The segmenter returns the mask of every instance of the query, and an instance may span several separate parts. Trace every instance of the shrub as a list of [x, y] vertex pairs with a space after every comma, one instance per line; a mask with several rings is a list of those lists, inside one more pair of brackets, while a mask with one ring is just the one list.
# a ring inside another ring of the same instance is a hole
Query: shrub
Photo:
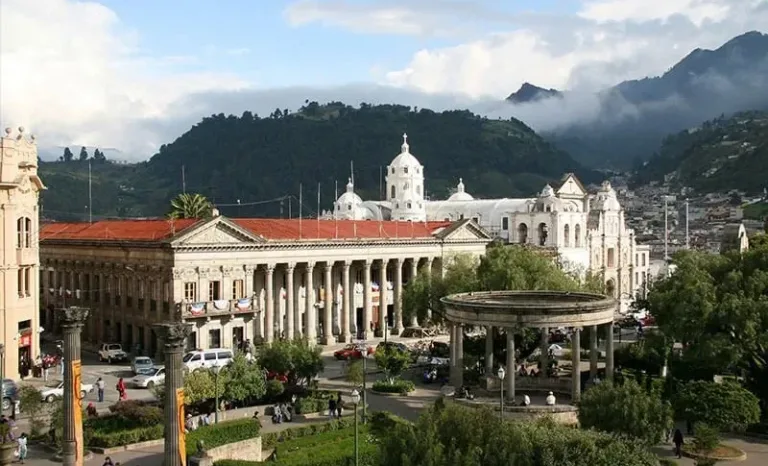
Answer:
[[305, 398], [299, 398], [294, 405], [295, 410], [296, 414], [305, 414], [321, 412], [325, 411], [328, 407], [328, 399], [311, 397]]
[[334, 431], [350, 427], [352, 423], [345, 419], [342, 419], [320, 424], [313, 424], [305, 426], [287, 429], [282, 431], [266, 433], [262, 435], [262, 449], [272, 449], [280, 443], [290, 439], [297, 439], [322, 433]]
[[736, 383], [729, 382], [721, 383], [702, 381], [696, 381], [685, 384], [672, 400], [676, 415], [685, 420], [694, 423], [705, 423], [717, 429], [743, 431], [747, 426], [758, 422], [760, 415], [759, 401], [756, 396]]
[[33, 437], [38, 436], [45, 424], [41, 416], [44, 408], [43, 404], [42, 395], [40, 391], [34, 387], [30, 386], [24, 386], [19, 389], [19, 401], [21, 411], [30, 417], [30, 432]]
[[131, 426], [152, 426], [164, 423], [163, 410], [155, 404], [137, 400], [128, 400], [113, 404], [109, 409], [118, 419]]
[[260, 424], [251, 419], [241, 419], [239, 420], [229, 421], [209, 426], [203, 426], [196, 430], [187, 434], [186, 439], [186, 447], [188, 455], [194, 454], [197, 450], [197, 444], [199, 440], [203, 441], [206, 448], [212, 448], [257, 437], [260, 433]]
[[696, 452], [706, 453], [715, 449], [720, 444], [719, 431], [715, 428], [703, 423], [697, 423], [694, 427], [695, 437], [693, 443]]
[[115, 430], [111, 431], [85, 430], [84, 435], [84, 440], [87, 445], [92, 447], [109, 448], [127, 445], [152, 440], [162, 439], [164, 435], [164, 427], [161, 423], [148, 427], [141, 427]]
[[277, 379], [273, 379], [266, 382], [266, 397], [270, 399], [276, 398], [284, 392], [284, 384]]
[[391, 381], [385, 380], [380, 380], [373, 383], [373, 390], [384, 393], [391, 393], [406, 394], [415, 390], [415, 386], [412, 381], [400, 379], [395, 379]]

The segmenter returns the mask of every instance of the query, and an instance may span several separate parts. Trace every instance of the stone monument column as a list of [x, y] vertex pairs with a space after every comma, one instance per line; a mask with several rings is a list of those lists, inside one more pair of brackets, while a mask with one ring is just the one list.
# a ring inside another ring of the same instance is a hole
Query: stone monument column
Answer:
[[192, 330], [192, 324], [177, 322], [155, 324], [154, 329], [164, 343], [166, 377], [165, 384], [164, 417], [165, 424], [164, 435], [164, 466], [181, 466], [186, 464], [186, 449], [184, 427], [183, 371], [182, 356], [186, 341]]
[[573, 403], [577, 403], [580, 399], [581, 391], [581, 360], [580, 356], [581, 352], [581, 344], [580, 340], [581, 332], [581, 328], [573, 328], [571, 343], [572, 367], [572, 394], [571, 398]]
[[512, 328], [506, 329], [507, 343], [507, 359], [506, 364], [507, 368], [506, 373], [507, 386], [505, 394], [508, 400], [514, 402], [516, 394], [516, 368], [515, 349], [514, 332]]
[[612, 382], [614, 373], [614, 324], [615, 323], [611, 322], [605, 325], [606, 331], [606, 379]]
[[64, 362], [64, 388], [63, 399], [64, 423], [62, 461], [64, 466], [82, 466], [84, 462], [83, 427], [82, 415], [83, 411], [80, 395], [81, 375], [81, 335], [84, 324], [90, 312], [89, 308], [77, 307], [63, 308], [61, 316], [62, 321]]

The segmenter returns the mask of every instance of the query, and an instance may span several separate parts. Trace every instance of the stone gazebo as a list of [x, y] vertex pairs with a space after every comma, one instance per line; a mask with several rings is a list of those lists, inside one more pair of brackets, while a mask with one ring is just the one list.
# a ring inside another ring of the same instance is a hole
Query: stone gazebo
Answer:
[[[441, 299], [445, 307], [445, 318], [450, 327], [451, 354], [450, 363], [451, 384], [459, 388], [463, 383], [463, 326], [485, 326], [487, 332], [486, 349], [486, 374], [493, 374], [493, 338], [494, 328], [506, 331], [507, 339], [507, 351], [505, 396], [512, 400], [515, 396], [516, 372], [515, 347], [514, 334], [521, 328], [537, 328], [541, 330], [541, 367], [546, 368], [548, 364], [549, 329], [564, 327], [572, 329], [572, 348], [580, 349], [581, 330], [591, 327], [590, 356], [590, 377], [596, 377], [598, 356], [597, 345], [598, 326], [604, 327], [606, 342], [606, 378], [612, 379], [614, 369], [613, 344], [613, 327], [617, 301], [604, 295], [578, 292], [538, 291], [491, 291], [454, 294]], [[573, 365], [570, 394], [573, 402], [579, 401], [581, 390], [581, 350], [571, 351]], [[560, 386], [549, 386], [545, 383], [539, 385], [537, 389], [559, 391]]]

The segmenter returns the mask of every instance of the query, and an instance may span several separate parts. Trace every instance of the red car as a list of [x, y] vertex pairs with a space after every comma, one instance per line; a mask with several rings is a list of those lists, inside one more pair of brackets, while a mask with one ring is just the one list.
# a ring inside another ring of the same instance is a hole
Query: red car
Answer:
[[[354, 359], [360, 359], [363, 357], [361, 352], [357, 345], [353, 344], [350, 344], [345, 347], [341, 349], [334, 352], [334, 357], [339, 360]], [[367, 355], [371, 356], [370, 355], [374, 353], [374, 348], [371, 346], [367, 346]]]

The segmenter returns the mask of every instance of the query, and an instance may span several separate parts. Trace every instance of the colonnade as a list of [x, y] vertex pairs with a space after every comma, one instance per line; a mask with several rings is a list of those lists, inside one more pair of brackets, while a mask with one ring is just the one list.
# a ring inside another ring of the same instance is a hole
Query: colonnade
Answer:
[[[485, 370], [487, 375], [495, 377], [493, 354], [493, 337], [496, 330], [506, 332], [506, 342], [505, 397], [511, 401], [516, 397], [517, 362], [514, 335], [515, 337], [515, 328], [499, 328], [491, 326], [486, 326], [485, 359]], [[596, 379], [598, 371], [598, 342], [600, 327], [602, 327], [606, 344], [605, 371], [607, 380], [612, 380], [614, 371], [614, 325], [612, 322], [601, 326], [589, 326], [590, 342], [589, 348], [590, 362], [589, 376], [592, 381]], [[464, 325], [457, 323], [450, 323], [450, 376], [451, 384], [457, 388], [463, 386], [463, 345]], [[581, 335], [583, 328], [574, 326], [571, 330], [571, 361], [572, 365], [571, 388], [571, 399], [574, 403], [580, 399], [581, 391]], [[549, 328], [541, 328], [540, 339], [540, 370], [546, 371], [549, 364]]]

